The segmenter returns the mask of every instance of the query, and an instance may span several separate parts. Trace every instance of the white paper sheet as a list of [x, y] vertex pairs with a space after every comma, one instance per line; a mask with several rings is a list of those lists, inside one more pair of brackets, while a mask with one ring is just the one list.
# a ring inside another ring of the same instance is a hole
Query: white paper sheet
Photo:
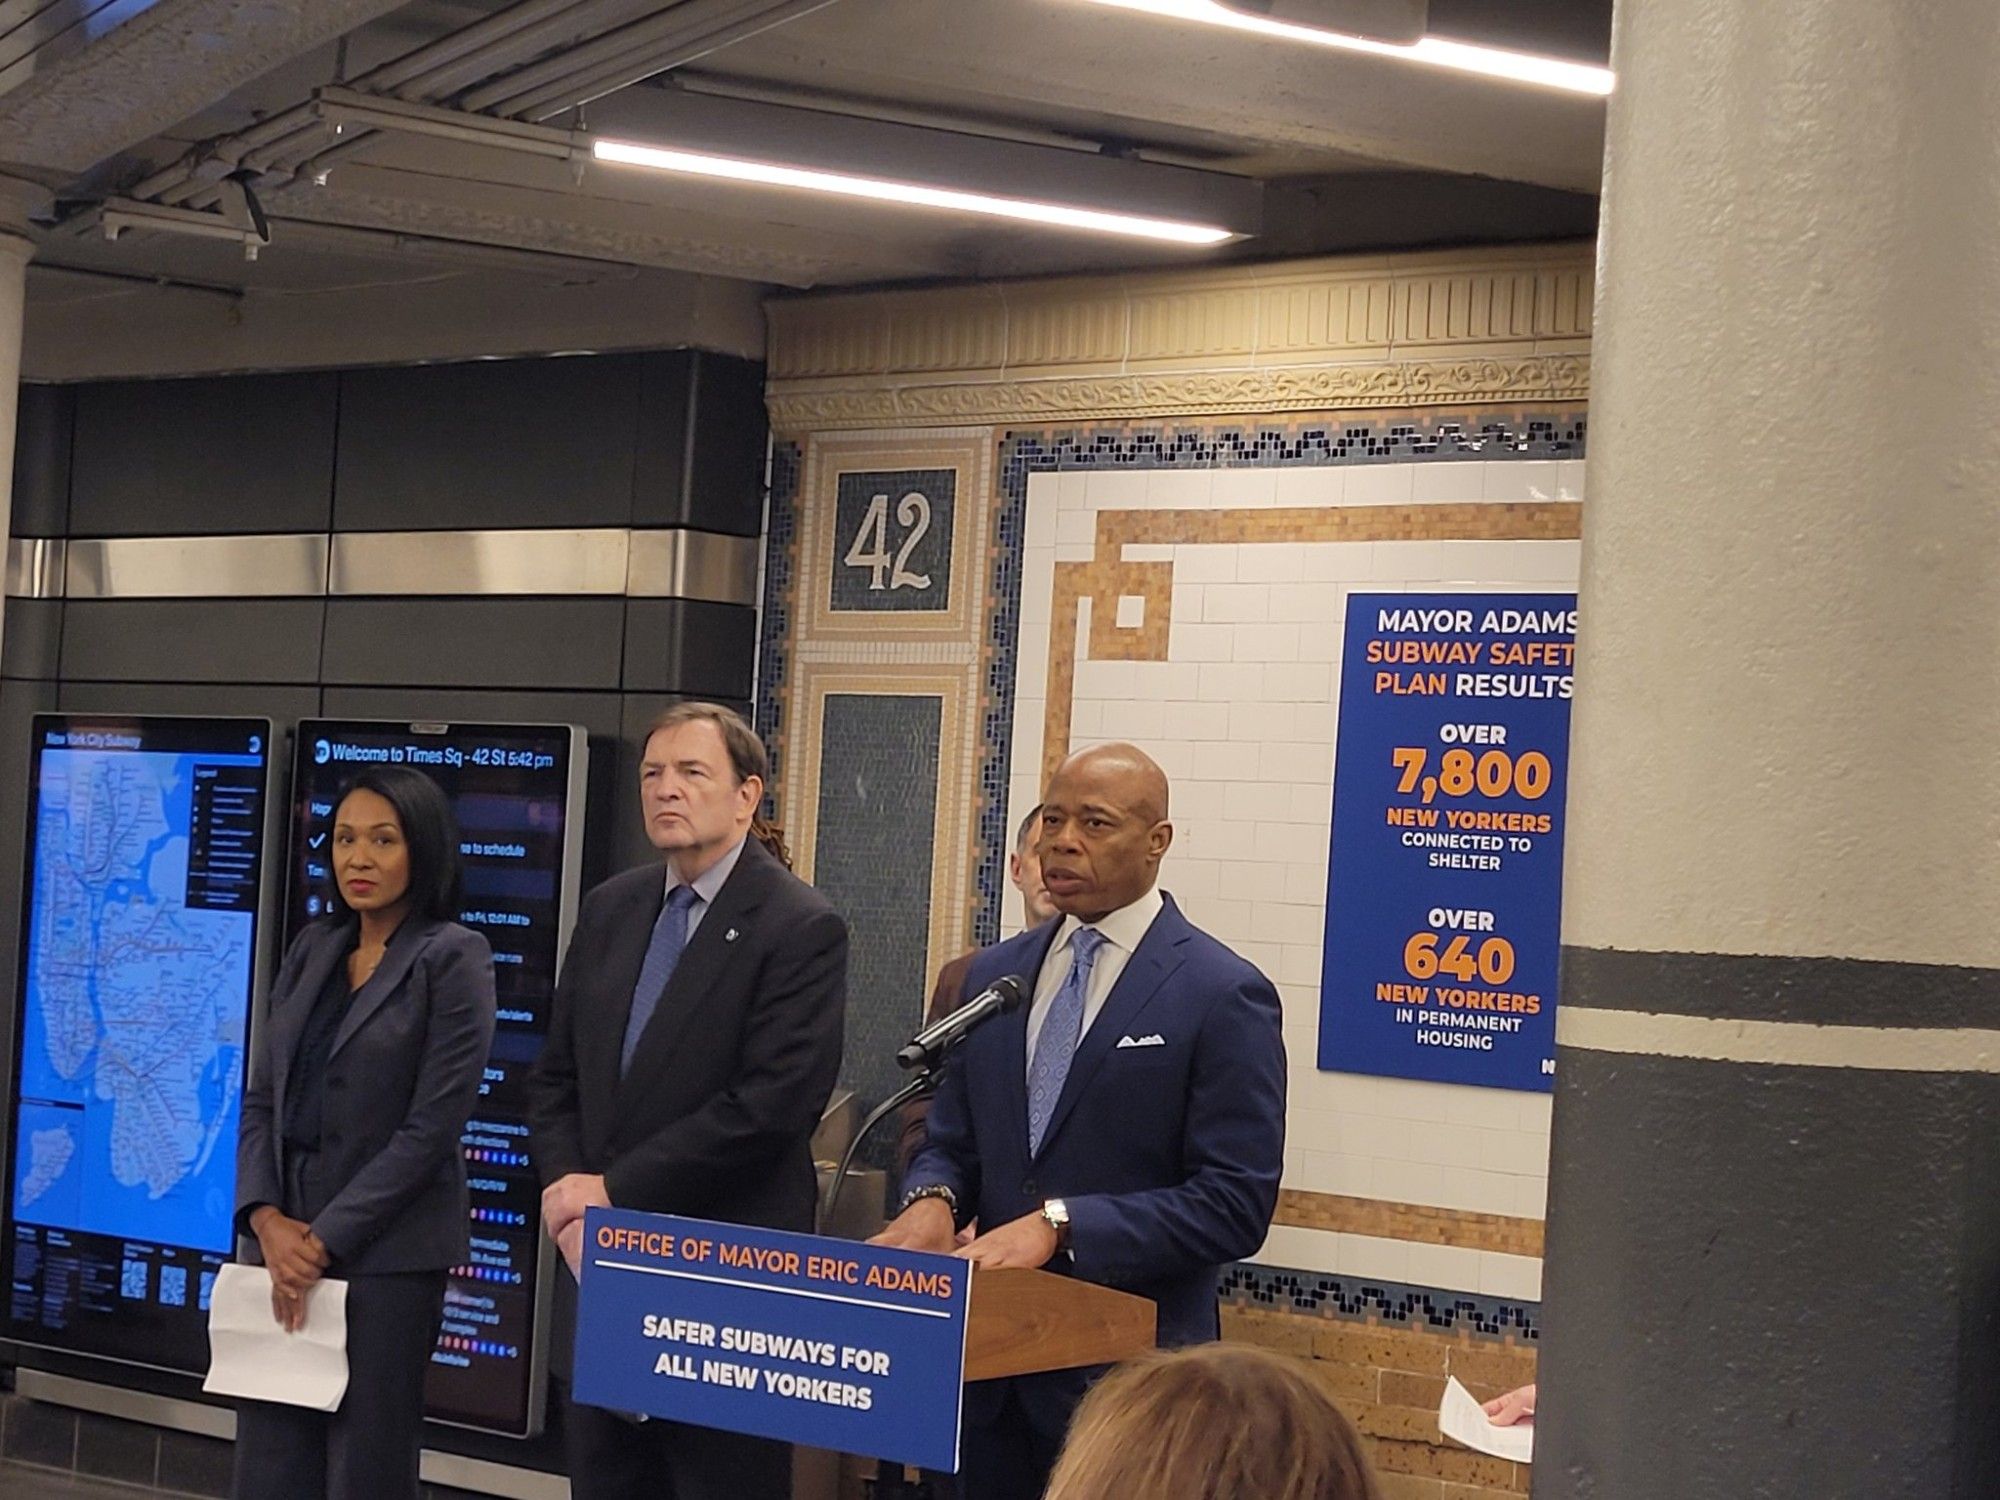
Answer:
[[349, 1379], [346, 1351], [345, 1281], [321, 1280], [308, 1292], [306, 1325], [295, 1333], [287, 1332], [273, 1315], [270, 1273], [261, 1267], [229, 1263], [219, 1271], [211, 1295], [209, 1322], [211, 1364], [203, 1389], [210, 1394], [251, 1398], [331, 1412], [339, 1407]]
[[1524, 1464], [1532, 1462], [1534, 1428], [1531, 1420], [1509, 1427], [1495, 1426], [1487, 1417], [1481, 1405], [1454, 1376], [1449, 1378], [1439, 1412], [1439, 1424], [1444, 1436], [1483, 1453]]

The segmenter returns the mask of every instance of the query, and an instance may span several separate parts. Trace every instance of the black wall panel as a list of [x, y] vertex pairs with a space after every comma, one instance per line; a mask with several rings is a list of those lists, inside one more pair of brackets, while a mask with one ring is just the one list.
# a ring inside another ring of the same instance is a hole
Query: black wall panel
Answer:
[[622, 681], [627, 690], [742, 700], [751, 695], [756, 629], [756, 611], [746, 607], [690, 600], [634, 599], [628, 605]]
[[325, 531], [329, 523], [338, 377], [331, 372], [247, 378], [119, 382], [78, 386], [71, 478], [70, 535], [97, 536]]
[[164, 682], [316, 683], [319, 677], [321, 632], [326, 605], [321, 599], [71, 600], [64, 608], [60, 675], [66, 680]]
[[422, 598], [418, 599], [337, 599], [328, 602], [324, 681], [329, 684], [420, 685], [455, 686], [474, 684], [509, 687], [615, 690], [618, 686], [625, 602], [618, 598]]
[[7, 598], [4, 603], [4, 624], [0, 626], [0, 674], [8, 677], [53, 679], [57, 676], [64, 603], [55, 599]]
[[626, 526], [630, 522], [641, 356], [620, 356], [487, 362], [348, 372], [343, 378], [334, 524], [340, 530]]
[[[62, 712], [221, 716], [259, 716], [271, 718], [282, 740], [299, 718], [316, 715], [321, 696], [317, 686], [231, 683], [67, 682], [59, 687], [56, 707]], [[274, 784], [283, 793], [281, 769]], [[278, 764], [282, 768], [288, 749], [280, 752]]]
[[687, 525], [754, 536], [761, 530], [764, 463], [768, 437], [761, 365], [703, 354], [698, 359], [692, 418], [693, 454], [690, 469], [690, 507]]
[[764, 461], [767, 434], [761, 365], [695, 350], [648, 356], [641, 383], [642, 417], [638, 436], [633, 525], [676, 526], [747, 536], [759, 535], [762, 522]]
[[12, 535], [36, 537], [64, 536], [68, 531], [71, 452], [78, 389], [71, 386], [25, 385], [19, 388], [11, 522]]

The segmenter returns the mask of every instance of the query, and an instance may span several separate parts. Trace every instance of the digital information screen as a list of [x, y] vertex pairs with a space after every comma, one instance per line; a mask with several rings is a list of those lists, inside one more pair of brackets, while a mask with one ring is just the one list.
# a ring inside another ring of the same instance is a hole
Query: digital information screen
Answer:
[[236, 1153], [257, 953], [271, 725], [268, 720], [40, 715], [34, 717], [8, 1176], [8, 1224], [0, 1252], [9, 1293], [4, 1336], [24, 1344], [199, 1374], [207, 1365], [206, 1313], [215, 1272], [232, 1255]]
[[286, 941], [326, 910], [332, 881], [328, 853], [336, 798], [345, 780], [371, 765], [400, 764], [431, 774], [452, 801], [460, 829], [465, 877], [464, 924], [487, 936], [495, 958], [499, 1022], [479, 1105], [463, 1139], [471, 1191], [471, 1254], [449, 1277], [443, 1326], [429, 1377], [427, 1411], [433, 1419], [518, 1437], [539, 1432], [545, 1396], [548, 1283], [539, 1220], [539, 1187], [529, 1156], [525, 1080], [546, 1033], [558, 963], [575, 912], [588, 741], [575, 726], [433, 724], [308, 720], [298, 725]]

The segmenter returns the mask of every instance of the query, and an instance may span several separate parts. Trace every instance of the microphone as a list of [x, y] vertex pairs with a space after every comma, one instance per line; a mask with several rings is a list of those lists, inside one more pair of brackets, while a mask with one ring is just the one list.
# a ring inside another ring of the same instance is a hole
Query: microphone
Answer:
[[1002, 978], [961, 1007], [926, 1027], [899, 1050], [895, 1059], [902, 1069], [935, 1068], [952, 1049], [976, 1028], [996, 1016], [1017, 1009], [1027, 996], [1024, 984], [1020, 977], [1008, 976]]

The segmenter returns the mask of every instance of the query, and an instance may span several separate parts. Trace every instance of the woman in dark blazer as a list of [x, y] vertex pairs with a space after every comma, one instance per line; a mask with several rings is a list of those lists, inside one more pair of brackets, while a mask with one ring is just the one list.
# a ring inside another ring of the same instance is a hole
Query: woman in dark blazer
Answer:
[[468, 1254], [468, 1203], [460, 1139], [479, 1092], [496, 1020], [492, 957], [485, 938], [456, 923], [461, 889], [458, 832], [441, 789], [422, 773], [390, 765], [362, 772], [342, 791], [331, 832], [332, 913], [299, 934], [278, 972], [244, 1102], [238, 1160], [237, 1224], [253, 1241], [244, 1258], [272, 1270], [274, 1319], [293, 1330], [314, 1316], [310, 1291], [323, 1276], [345, 1280], [349, 1382], [340, 1409], [331, 1414], [255, 1400], [240, 1403], [233, 1495], [247, 1500], [416, 1500], [425, 1375], [440, 1323], [446, 1271]]

